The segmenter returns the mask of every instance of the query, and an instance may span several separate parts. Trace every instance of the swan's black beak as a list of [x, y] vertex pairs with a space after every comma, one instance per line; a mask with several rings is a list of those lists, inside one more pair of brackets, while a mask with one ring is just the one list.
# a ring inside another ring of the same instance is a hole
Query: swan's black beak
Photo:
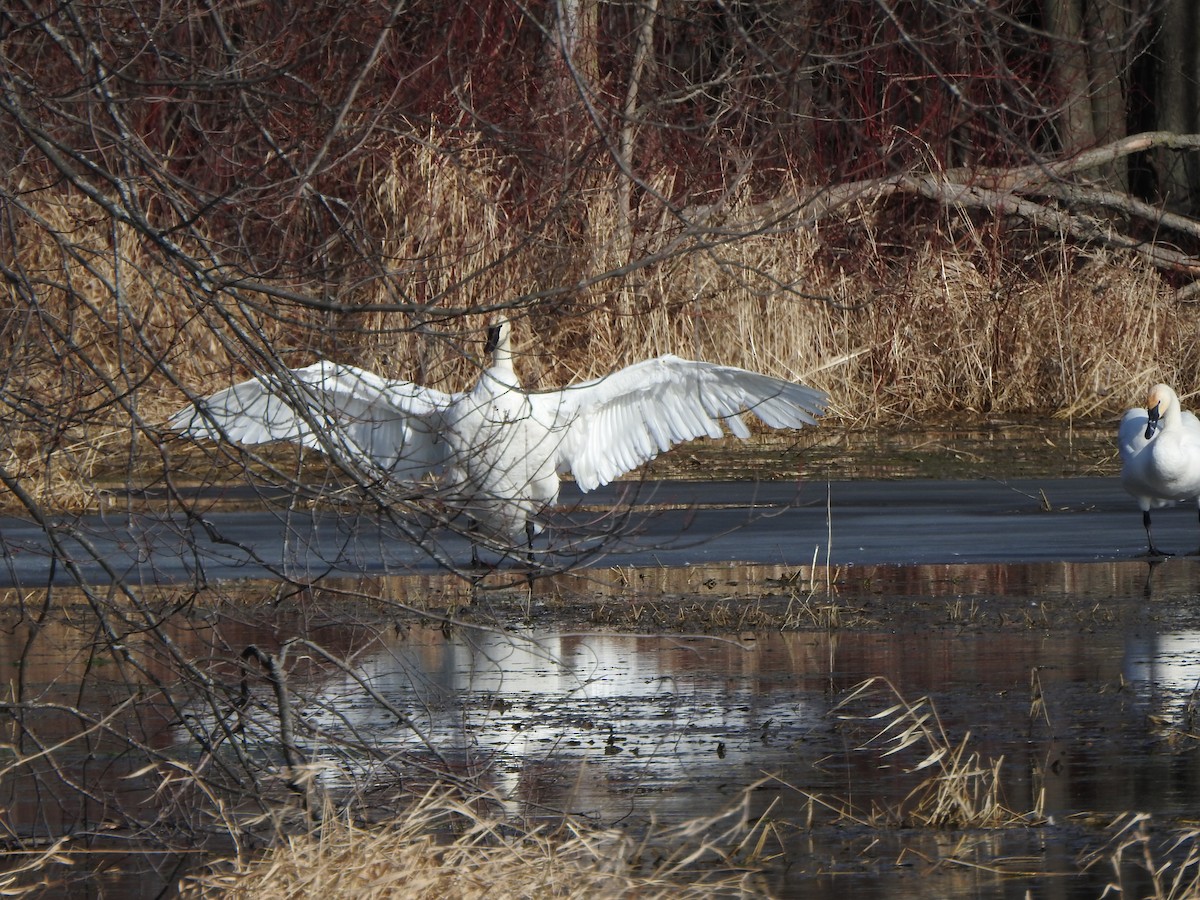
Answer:
[[1144, 436], [1147, 441], [1153, 437], [1156, 430], [1159, 425], [1160, 415], [1159, 409], [1161, 405], [1156, 403], [1155, 406], [1147, 410], [1148, 418]]
[[499, 344], [501, 329], [501, 325], [493, 325], [488, 327], [485, 345], [485, 353], [490, 355], [495, 352]]

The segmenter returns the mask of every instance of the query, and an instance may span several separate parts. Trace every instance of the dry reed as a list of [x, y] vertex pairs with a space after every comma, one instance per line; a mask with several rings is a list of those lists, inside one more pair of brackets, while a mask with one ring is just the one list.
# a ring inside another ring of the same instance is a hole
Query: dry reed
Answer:
[[[819, 229], [763, 228], [749, 196], [729, 197], [711, 231], [687, 230], [676, 216], [642, 217], [631, 249], [617, 210], [615, 183], [588, 183], [572, 210], [530, 229], [506, 205], [505, 168], [493, 152], [471, 145], [446, 155], [429, 143], [398, 152], [381, 172], [364, 170], [361, 219], [374, 234], [379, 275], [303, 287], [353, 308], [343, 312], [312, 310], [269, 297], [235, 302], [230, 294], [205, 295], [163, 263], [126, 226], [115, 227], [79, 196], [41, 191], [14, 212], [7, 260], [36, 290], [5, 283], [9, 315], [0, 329], [8, 402], [0, 462], [40, 500], [54, 506], [96, 506], [98, 482], [159, 466], [154, 428], [191, 393], [206, 393], [263, 366], [269, 357], [294, 366], [325, 356], [447, 389], [466, 385], [476, 374], [483, 324], [495, 307], [514, 304], [520, 369], [529, 384], [547, 386], [597, 376], [636, 359], [667, 352], [752, 368], [826, 388], [833, 397], [833, 421], [856, 426], [994, 415], [1112, 416], [1159, 379], [1177, 384], [1186, 397], [1200, 387], [1199, 321], [1171, 298], [1156, 272], [1133, 259], [982, 227], [970, 216], [949, 213], [919, 236], [913, 225], [888, 226], [882, 210], [862, 207]], [[400, 297], [426, 310], [421, 314], [380, 310]], [[917, 235], [902, 254], [895, 245]]]
[[1144, 813], [1125, 813], [1117, 817], [1109, 827], [1113, 835], [1105, 847], [1086, 855], [1081, 861], [1084, 869], [1105, 863], [1113, 869], [1113, 880], [1107, 885], [1103, 895], [1135, 896], [1149, 900], [1183, 900], [1200, 896], [1200, 830], [1194, 827], [1165, 829], [1165, 833], [1155, 834], [1151, 815]]
[[433, 789], [392, 822], [362, 827], [330, 813], [312, 833], [285, 837], [261, 858], [247, 862], [214, 863], [211, 873], [186, 880], [181, 888], [183, 897], [240, 900], [283, 896], [365, 900], [372, 898], [480, 898], [574, 897], [705, 898], [763, 896], [763, 887], [750, 869], [731, 860], [734, 853], [750, 856], [762, 850], [762, 835], [745, 825], [745, 810], [733, 810], [731, 826], [720, 817], [660, 831], [637, 842], [624, 832], [594, 828], [569, 818], [551, 829], [519, 829], [479, 811], [487, 802], [470, 803]]
[[[873, 811], [867, 818], [875, 825], [946, 828], [994, 828], [1034, 822], [1041, 819], [1040, 809], [1018, 814], [1004, 804], [1000, 776], [1004, 758], [984, 760], [977, 751], [970, 750], [970, 733], [956, 743], [947, 736], [932, 701], [924, 697], [910, 704], [887, 679], [876, 677], [863, 682], [851, 690], [834, 711], [843, 711], [843, 718], [869, 724], [879, 729], [858, 749], [863, 750], [885, 747], [880, 759], [890, 759], [915, 748], [919, 758], [906, 769], [911, 773], [930, 772], [893, 808]], [[873, 698], [880, 692], [889, 703], [885, 708], [865, 716], [844, 714], [845, 710], [864, 698]]]

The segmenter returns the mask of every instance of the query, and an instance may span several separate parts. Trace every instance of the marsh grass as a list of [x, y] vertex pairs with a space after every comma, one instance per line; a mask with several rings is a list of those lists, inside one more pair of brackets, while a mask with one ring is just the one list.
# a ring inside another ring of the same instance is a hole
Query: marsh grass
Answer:
[[[641, 215], [632, 258], [615, 200], [619, 186], [596, 176], [568, 228], [524, 221], [506, 204], [506, 167], [493, 151], [469, 143], [446, 155], [432, 142], [396, 152], [379, 169], [364, 169], [359, 213], [380, 261], [375, 277], [321, 281], [320, 271], [349, 271], [350, 261], [334, 259], [302, 283], [294, 277], [282, 286], [338, 302], [344, 312], [307, 309], [282, 300], [197, 293], [125, 226], [114, 226], [84, 198], [47, 189], [27, 195], [13, 218], [8, 261], [37, 291], [4, 286], [11, 314], [0, 328], [8, 403], [0, 460], [40, 503], [72, 507], [97, 506], [96, 479], [170, 465], [159, 450], [157, 426], [191, 394], [208, 393], [263, 367], [268, 357], [294, 367], [324, 357], [454, 391], [477, 377], [484, 324], [495, 308], [513, 306], [520, 369], [527, 383], [542, 388], [601, 375], [638, 359], [666, 352], [751, 368], [820, 386], [834, 397], [830, 427], [847, 428], [1030, 412], [1068, 417], [1111, 417], [1158, 379], [1179, 384], [1185, 397], [1200, 384], [1200, 323], [1152, 269], [1119, 254], [1085, 251], [1037, 234], [991, 227], [971, 216], [945, 213], [926, 225], [900, 224], [879, 206], [852, 208], [820, 229], [763, 227], [750, 194], [730, 196], [712, 235], [687, 232], [675, 215]], [[382, 311], [402, 299], [422, 312]]]
[[[988, 760], [972, 749], [970, 732], [956, 742], [947, 735], [932, 701], [923, 697], [914, 702], [907, 701], [888, 680], [876, 676], [854, 687], [833, 711], [843, 719], [876, 730], [858, 749], [865, 752], [878, 752], [882, 767], [900, 762], [907, 774], [921, 776], [915, 787], [895, 806], [852, 815], [876, 826], [943, 828], [992, 828], [1030, 824], [1043, 818], [1040, 808], [1021, 813], [1011, 810], [1004, 801], [1001, 780], [1003, 757]], [[887, 706], [870, 714], [850, 713], [851, 707], [865, 699], [875, 700], [882, 697]]]
[[1200, 685], [1195, 685], [1177, 710], [1163, 715], [1153, 714], [1148, 717], [1153, 732], [1176, 751], [1187, 751], [1200, 745]]
[[1159, 834], [1149, 814], [1131, 812], [1119, 815], [1109, 827], [1112, 836], [1105, 847], [1087, 854], [1081, 861], [1085, 868], [1097, 865], [1107, 865], [1113, 869], [1113, 879], [1106, 887], [1102, 896], [1135, 896], [1149, 900], [1183, 900], [1200, 896], [1200, 828], [1170, 828]]
[[275, 847], [258, 859], [215, 862], [209, 872], [184, 881], [182, 897], [251, 900], [284, 896], [336, 898], [460, 898], [574, 897], [704, 898], [762, 896], [762, 887], [755, 878], [754, 864], [770, 847], [770, 826], [750, 823], [745, 803], [719, 816], [650, 831], [637, 840], [625, 832], [596, 828], [569, 816], [552, 826], [519, 827], [490, 815], [486, 796], [472, 802], [435, 787], [391, 821], [362, 826], [330, 812], [310, 834], [281, 835]]

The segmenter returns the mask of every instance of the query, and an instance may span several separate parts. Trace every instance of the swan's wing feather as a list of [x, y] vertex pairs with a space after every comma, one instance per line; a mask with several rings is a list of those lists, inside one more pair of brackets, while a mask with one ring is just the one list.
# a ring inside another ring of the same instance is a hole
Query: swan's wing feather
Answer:
[[1134, 457], [1149, 443], [1145, 437], [1145, 431], [1148, 420], [1147, 410], [1143, 408], [1130, 408], [1124, 414], [1119, 425], [1118, 438], [1118, 446], [1122, 460], [1128, 460]]
[[1181, 412], [1181, 417], [1184, 427], [1189, 433], [1195, 437], [1200, 437], [1200, 419], [1191, 411], [1185, 410]]
[[443, 411], [453, 402], [454, 396], [404, 381], [391, 381], [356, 367], [321, 361], [305, 368], [290, 370], [290, 379], [264, 374], [223, 390], [178, 411], [168, 420], [169, 427], [193, 437], [226, 440], [248, 445], [284, 440], [326, 452], [342, 454], [358, 462], [369, 461], [399, 480], [415, 480], [442, 469], [446, 462], [446, 445], [437, 439]]
[[749, 410], [771, 428], [797, 428], [814, 424], [829, 402], [826, 394], [806, 386], [738, 368], [688, 360], [668, 355], [629, 366], [606, 377], [555, 391], [530, 395], [536, 417], [557, 436], [557, 468], [572, 473], [581, 490], [587, 491], [607, 483], [678, 444], [702, 436], [718, 438], [724, 434], [722, 423], [740, 438], [750, 434], [739, 414]]

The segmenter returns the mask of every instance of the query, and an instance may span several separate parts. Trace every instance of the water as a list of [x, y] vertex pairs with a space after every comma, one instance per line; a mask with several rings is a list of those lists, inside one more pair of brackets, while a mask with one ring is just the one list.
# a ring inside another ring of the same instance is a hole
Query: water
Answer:
[[[765, 880], [779, 896], [1099, 896], [1118, 871], [1109, 864], [1121, 814], [1151, 813], [1160, 862], [1172, 830], [1189, 821], [1200, 803], [1200, 734], [1194, 710], [1200, 670], [1196, 561], [1174, 560], [1154, 568], [1140, 562], [824, 567], [738, 566], [600, 570], [538, 582], [531, 596], [513, 587], [475, 593], [440, 577], [327, 580], [320, 589], [283, 597], [275, 585], [248, 584], [213, 604], [180, 591], [142, 609], [119, 598], [60, 595], [46, 608], [26, 594], [0, 644], [0, 665], [11, 674], [0, 817], [11, 844], [34, 850], [63, 835], [88, 850], [69, 871], [110, 870], [76, 895], [108, 889], [149, 897], [195, 860], [187, 849], [220, 831], [211, 796], [192, 788], [186, 772], [243, 791], [242, 808], [251, 813], [253, 794], [279, 790], [285, 751], [277, 696], [262, 664], [237, 662], [251, 644], [281, 665], [293, 720], [292, 748], [321, 792], [391, 809], [395, 796], [440, 775], [491, 792], [498, 810], [518, 818], [551, 821], [562, 812], [633, 831], [708, 815], [741, 803], [771, 826]], [[1000, 797], [1013, 825], [917, 827], [911, 795], [938, 767], [912, 771], [937, 745], [924, 740], [893, 754], [896, 714], [870, 719], [902, 699], [929, 713], [935, 739], [999, 766]], [[1122, 867], [1127, 893], [1142, 885], [1136, 865]], [[157, 856], [129, 855], [152, 834]], [[873, 690], [847, 703], [855, 687], [870, 678]], [[98, 622], [123, 635], [115, 651]], [[460, 624], [446, 625], [436, 614], [455, 609]]]

